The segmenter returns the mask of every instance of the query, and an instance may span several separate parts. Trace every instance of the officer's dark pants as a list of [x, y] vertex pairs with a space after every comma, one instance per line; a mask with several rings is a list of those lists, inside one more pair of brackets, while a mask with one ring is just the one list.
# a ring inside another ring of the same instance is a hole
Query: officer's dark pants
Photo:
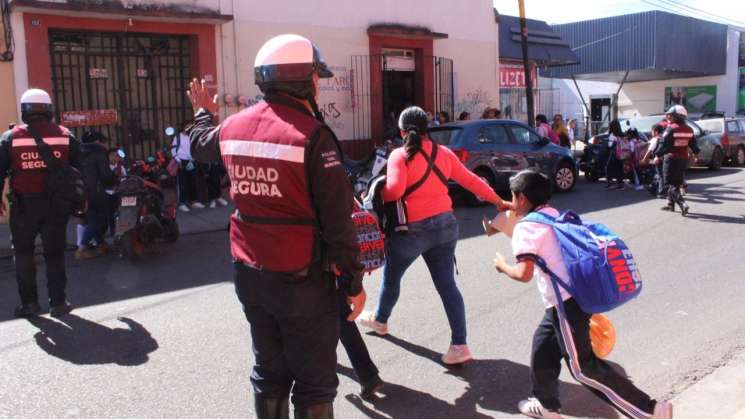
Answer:
[[663, 174], [664, 184], [668, 186], [668, 205], [672, 207], [676, 204], [682, 209], [687, 206], [680, 189], [684, 182], [684, 177], [687, 166], [687, 160], [683, 159], [674, 158], [669, 155], [666, 155], [663, 161]]
[[50, 306], [62, 304], [66, 298], [65, 290], [67, 281], [65, 266], [64, 252], [66, 244], [66, 229], [68, 216], [54, 210], [48, 198], [44, 197], [27, 197], [18, 197], [17, 202], [12, 204], [10, 225], [11, 231], [11, 238], [15, 256], [16, 274], [20, 297], [23, 304], [38, 303], [38, 296], [36, 278], [36, 267], [34, 258], [35, 238], [41, 233], [46, 269], [48, 293]]
[[352, 311], [348, 303], [346, 294], [341, 290], [337, 290], [337, 295], [339, 307], [340, 335], [340, 339], [359, 381], [361, 384], [369, 381], [377, 375], [379, 371], [371, 359], [368, 350], [361, 334], [355, 322], [348, 321], [347, 318]]
[[299, 281], [286, 275], [263, 272], [236, 263], [235, 285], [237, 295], [243, 306], [246, 317], [250, 325], [255, 363], [251, 376], [251, 381], [257, 398], [278, 399], [285, 397], [292, 391], [292, 401], [297, 409], [319, 404], [332, 402], [335, 397], [338, 380], [336, 373], [336, 349], [339, 338], [339, 322], [335, 282], [330, 276], [317, 273]]

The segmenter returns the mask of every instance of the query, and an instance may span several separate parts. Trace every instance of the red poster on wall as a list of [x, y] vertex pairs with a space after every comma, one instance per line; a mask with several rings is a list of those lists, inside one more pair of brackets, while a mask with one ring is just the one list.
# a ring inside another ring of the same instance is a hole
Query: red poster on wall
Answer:
[[[500, 64], [500, 88], [525, 88], [525, 76], [523, 64]], [[538, 84], [536, 68], [534, 66], [531, 70], [531, 78], [533, 83], [533, 87], [536, 88]]]
[[71, 111], [63, 112], [61, 115], [61, 125], [68, 127], [93, 126], [104, 125], [113, 125], [118, 123], [118, 113], [116, 109], [101, 109], [99, 110], [91, 110]]

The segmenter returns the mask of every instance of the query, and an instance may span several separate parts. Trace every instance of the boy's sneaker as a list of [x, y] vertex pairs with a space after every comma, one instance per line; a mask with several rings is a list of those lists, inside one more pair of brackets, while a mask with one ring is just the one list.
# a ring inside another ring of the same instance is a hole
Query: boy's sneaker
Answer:
[[204, 209], [205, 207], [205, 205], [200, 202], [195, 202], [191, 204], [191, 208], [194, 209]]
[[357, 321], [360, 325], [373, 330], [377, 335], [383, 336], [388, 334], [388, 328], [386, 323], [381, 323], [376, 320], [374, 311], [364, 311], [359, 317]]
[[448, 351], [441, 358], [442, 362], [447, 365], [461, 364], [468, 361], [472, 359], [472, 355], [467, 345], [450, 345]]
[[688, 205], [683, 205], [681, 209], [681, 215], [685, 217], [688, 213], [690, 208]]
[[212, 209], [216, 208], [217, 205], [216, 200], [211, 200], [209, 206], [210, 209]]
[[645, 187], [642, 185], [638, 185], [633, 188], [637, 191], [641, 191], [645, 190]]
[[221, 197], [220, 198], [216, 198], [218, 199], [216, 200], [218, 205], [224, 207], [229, 205], [228, 201]]
[[185, 204], [184, 205], [183, 203], [179, 205], [178, 209], [183, 212], [190, 212], [190, 208]]
[[527, 416], [535, 418], [556, 419], [561, 419], [562, 417], [559, 412], [549, 410], [544, 408], [538, 399], [532, 397], [527, 399], [523, 400], [518, 403], [518, 408], [521, 413]]
[[673, 419], [673, 406], [670, 402], [664, 401], [662, 402], [657, 402], [655, 406], [653, 414], [652, 419]]

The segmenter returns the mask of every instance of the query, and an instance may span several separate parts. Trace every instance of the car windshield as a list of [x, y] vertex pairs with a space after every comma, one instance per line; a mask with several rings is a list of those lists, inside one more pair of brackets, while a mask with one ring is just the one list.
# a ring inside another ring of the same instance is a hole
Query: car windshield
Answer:
[[636, 128], [640, 133], [650, 133], [653, 125], [661, 123], [664, 119], [664, 116], [660, 115], [656, 115], [652, 116], [642, 117], [628, 119], [629, 126], [623, 128], [626, 129], [632, 127]]
[[696, 121], [698, 125], [702, 128], [713, 133], [717, 133], [718, 134], [723, 132], [724, 124], [724, 119], [708, 119], [706, 120], [702, 120]]
[[457, 143], [459, 137], [462, 132], [462, 128], [458, 127], [441, 127], [431, 129], [430, 134], [430, 138], [441, 145], [445, 145], [445, 146]]

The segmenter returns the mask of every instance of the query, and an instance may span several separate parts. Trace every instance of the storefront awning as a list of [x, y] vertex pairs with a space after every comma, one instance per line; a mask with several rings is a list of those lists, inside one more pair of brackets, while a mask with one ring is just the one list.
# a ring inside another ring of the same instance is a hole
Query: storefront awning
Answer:
[[11, 0], [10, 6], [14, 11], [42, 13], [48, 14], [66, 12], [72, 15], [85, 16], [101, 15], [111, 18], [115, 17], [128, 18], [134, 17], [147, 19], [170, 20], [188, 20], [197, 23], [212, 23], [217, 24], [232, 21], [234, 16], [223, 14], [218, 10], [195, 5], [173, 4], [169, 5], [163, 4], [129, 3], [130, 7], [126, 7], [120, 2], [103, 2], [92, 7], [91, 2], [84, 0], [69, 0], [63, 3], [38, 0]]
[[378, 24], [368, 27], [367, 34], [373, 36], [380, 36], [401, 38], [408, 39], [428, 39], [432, 40], [437, 39], [444, 39], [448, 38], [448, 34], [435, 32], [425, 27], [413, 26], [398, 24]]
[[[545, 22], [531, 19], [527, 19], [528, 39], [528, 59], [543, 67], [547, 67], [574, 64], [579, 62], [577, 56], [570, 48], [569, 44]], [[500, 59], [522, 61], [520, 21], [518, 17], [499, 15], [499, 47]]]

